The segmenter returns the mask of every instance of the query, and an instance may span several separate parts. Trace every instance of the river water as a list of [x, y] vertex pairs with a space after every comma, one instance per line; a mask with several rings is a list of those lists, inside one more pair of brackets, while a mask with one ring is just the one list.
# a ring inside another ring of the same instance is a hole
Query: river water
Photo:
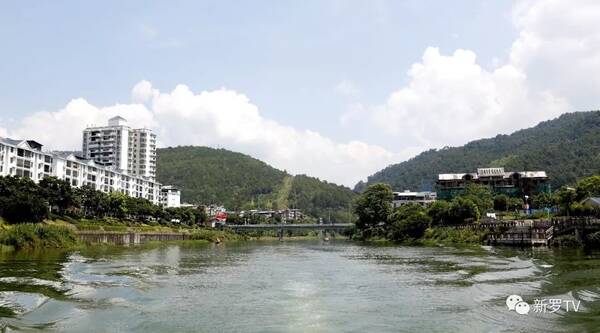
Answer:
[[[600, 332], [600, 254], [574, 250], [518, 249], [485, 247], [458, 248], [436, 247], [372, 246], [345, 241], [295, 241], [279, 242], [257, 241], [214, 245], [183, 243], [168, 243], [137, 247], [101, 247], [72, 252], [52, 251], [0, 254], [0, 331], [131, 332]], [[519, 314], [506, 308], [506, 297], [512, 294], [520, 295], [531, 307], [529, 314]], [[534, 310], [535, 299], [560, 299], [562, 304], [556, 313]], [[579, 305], [578, 311], [564, 308], [571, 301]]]

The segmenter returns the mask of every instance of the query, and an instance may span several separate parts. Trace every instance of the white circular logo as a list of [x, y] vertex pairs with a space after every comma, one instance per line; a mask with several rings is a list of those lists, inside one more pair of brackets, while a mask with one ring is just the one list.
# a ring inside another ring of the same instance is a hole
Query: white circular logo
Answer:
[[515, 305], [515, 311], [519, 314], [524, 315], [528, 314], [530, 310], [530, 306], [528, 303], [521, 301]]
[[516, 304], [523, 301], [522, 297], [518, 295], [509, 295], [506, 300], [506, 304], [509, 310], [515, 310], [515, 308]]

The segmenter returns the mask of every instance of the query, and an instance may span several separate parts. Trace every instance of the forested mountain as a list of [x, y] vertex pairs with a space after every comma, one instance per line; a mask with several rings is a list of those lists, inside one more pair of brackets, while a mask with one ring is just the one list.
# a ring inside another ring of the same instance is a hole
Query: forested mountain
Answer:
[[557, 188], [562, 185], [574, 183], [580, 177], [600, 173], [600, 111], [567, 113], [555, 119], [543, 122], [532, 128], [517, 131], [509, 135], [501, 135], [491, 138], [473, 141], [461, 147], [453, 147], [426, 151], [407, 161], [389, 166], [369, 177], [366, 183], [362, 182], [356, 185], [355, 190], [362, 191], [366, 185], [381, 182], [390, 184], [394, 190], [410, 189], [415, 190], [432, 187], [439, 173], [452, 173], [475, 172], [478, 167], [503, 167], [509, 171], [536, 170], [546, 170], [551, 180], [552, 188]]
[[299, 208], [314, 217], [328, 218], [331, 212], [332, 220], [348, 220], [348, 207], [356, 194], [348, 188], [329, 183], [305, 175], [292, 176], [250, 156], [222, 149], [186, 146], [182, 147], [158, 149], [157, 178], [159, 182], [178, 186], [182, 192], [182, 201], [203, 204], [221, 204], [231, 210]]

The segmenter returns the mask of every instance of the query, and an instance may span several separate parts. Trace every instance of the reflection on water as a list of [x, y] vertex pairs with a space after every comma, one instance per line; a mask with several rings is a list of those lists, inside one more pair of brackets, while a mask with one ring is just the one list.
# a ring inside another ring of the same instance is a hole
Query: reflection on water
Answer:
[[[0, 331], [31, 330], [80, 332], [132, 331], [149, 332], [181, 331], [274, 332], [318, 332], [363, 331], [484, 332], [594, 332], [600, 325], [600, 254], [575, 250], [515, 249], [484, 247], [469, 248], [369, 246], [348, 242], [295, 241], [291, 242], [251, 242], [225, 245], [167, 244], [131, 248], [117, 247], [102, 247], [73, 252], [47, 251], [0, 254]], [[506, 309], [505, 298], [512, 294], [519, 294], [526, 300], [557, 298], [582, 301], [579, 312], [537, 313], [522, 316]]]

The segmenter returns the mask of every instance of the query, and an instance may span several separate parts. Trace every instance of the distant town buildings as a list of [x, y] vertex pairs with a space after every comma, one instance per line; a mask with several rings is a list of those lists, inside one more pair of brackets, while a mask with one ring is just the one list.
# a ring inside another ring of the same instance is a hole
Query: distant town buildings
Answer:
[[285, 209], [283, 210], [253, 210], [243, 211], [239, 212], [239, 216], [243, 218], [246, 217], [260, 217], [268, 219], [275, 218], [279, 218], [283, 221], [287, 221], [300, 220], [304, 219], [304, 215], [300, 209]]
[[156, 176], [156, 136], [150, 129], [133, 129], [127, 125], [126, 119], [118, 116], [109, 119], [107, 126], [93, 127], [86, 128], [83, 132], [82, 150], [84, 158], [91, 159], [100, 164], [116, 168], [118, 171], [126, 173], [132, 176], [136, 176], [145, 178], [154, 181]]
[[436, 192], [422, 191], [424, 192], [412, 192], [407, 190], [403, 192], [393, 192], [393, 207], [396, 208], [403, 205], [410, 203], [415, 203], [419, 204], [423, 206], [427, 206], [435, 201], [437, 196]]
[[457, 173], [439, 174], [436, 184], [437, 196], [440, 199], [450, 199], [463, 193], [465, 186], [470, 183], [490, 186], [495, 194], [505, 194], [514, 197], [519, 197], [544, 192], [550, 192], [550, 187], [548, 181], [548, 177], [545, 171], [527, 171], [507, 172], [502, 168], [479, 168], [476, 173]]
[[156, 136], [148, 130], [132, 130], [127, 127], [123, 118], [117, 116], [109, 121], [109, 126], [84, 129], [83, 157], [70, 153], [54, 153], [42, 151], [43, 145], [33, 140], [18, 140], [0, 137], [0, 176], [19, 176], [29, 178], [37, 182], [48, 176], [52, 176], [67, 181], [74, 187], [88, 186], [104, 193], [119, 192], [131, 197], [144, 198], [157, 205], [161, 204], [166, 207], [180, 207], [180, 197], [179, 190], [173, 187], [166, 187], [165, 195], [161, 190], [162, 185], [155, 181], [156, 163]]

